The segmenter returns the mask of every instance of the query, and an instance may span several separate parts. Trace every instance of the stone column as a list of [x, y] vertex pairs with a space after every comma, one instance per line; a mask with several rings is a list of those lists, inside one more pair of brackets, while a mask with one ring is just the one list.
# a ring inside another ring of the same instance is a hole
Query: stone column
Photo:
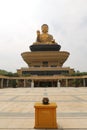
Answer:
[[26, 87], [26, 80], [24, 78], [24, 87]]
[[34, 81], [32, 79], [31, 84], [31, 88], [34, 88]]
[[9, 83], [9, 80], [7, 78], [7, 83], [6, 87], [8, 87]]
[[16, 81], [16, 87], [18, 87], [19, 80], [17, 78]]
[[86, 86], [85, 79], [83, 79], [83, 86], [85, 87]]
[[68, 79], [66, 79], [66, 87], [68, 87]]
[[57, 83], [57, 87], [60, 87], [60, 81], [58, 79]]
[[3, 88], [3, 80], [5, 79], [1, 79], [1, 88]]

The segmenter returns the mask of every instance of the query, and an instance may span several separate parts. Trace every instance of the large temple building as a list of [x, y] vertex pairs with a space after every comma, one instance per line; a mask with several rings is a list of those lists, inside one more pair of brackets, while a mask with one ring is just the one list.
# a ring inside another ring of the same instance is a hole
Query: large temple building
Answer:
[[[57, 83], [61, 81], [59, 81], [54, 79], [53, 80], [51, 79], [55, 76], [64, 75], [69, 75], [74, 73], [74, 69], [72, 69], [68, 67], [63, 67], [63, 65], [67, 59], [69, 57], [70, 53], [66, 51], [60, 51], [61, 47], [62, 46], [57, 43], [56, 43], [52, 35], [48, 34], [48, 29], [49, 29], [47, 24], [43, 24], [41, 27], [42, 32], [40, 34], [40, 31], [37, 31], [37, 35], [36, 42], [32, 43], [34, 44], [30, 46], [30, 48], [31, 52], [24, 52], [21, 54], [24, 61], [28, 64], [28, 68], [22, 68], [18, 70], [19, 77], [20, 76], [27, 76], [29, 75], [35, 77], [37, 76], [38, 78], [38, 80], [34, 79], [33, 82], [34, 82], [34, 86], [57, 86]], [[46, 76], [49, 76], [49, 80], [46, 79]], [[40, 78], [42, 75], [43, 79]]]
[[53, 36], [48, 33], [49, 28], [47, 24], [43, 24], [41, 27], [41, 32], [38, 30], [37, 29], [37, 34], [36, 41], [29, 46], [30, 50], [31, 51], [21, 53], [21, 55], [23, 59], [27, 64], [28, 66], [27, 68], [23, 67], [21, 69], [17, 69], [18, 77], [12, 77], [4, 76], [0, 76], [0, 88], [9, 87], [68, 87], [70, 86], [72, 87], [85, 86], [83, 87], [87, 86], [87, 75], [83, 76], [72, 76], [75, 72], [73, 68], [68, 67], [64, 67], [64, 64], [68, 58], [70, 54], [69, 52], [65, 51], [61, 51], [61, 45], [58, 44], [60, 43], [57, 43], [53, 37]]

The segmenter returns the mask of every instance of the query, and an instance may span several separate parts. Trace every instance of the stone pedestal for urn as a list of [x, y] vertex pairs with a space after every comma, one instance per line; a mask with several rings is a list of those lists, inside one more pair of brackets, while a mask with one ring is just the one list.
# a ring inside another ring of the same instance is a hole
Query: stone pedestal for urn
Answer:
[[39, 128], [44, 129], [42, 128], [47, 129], [47, 128], [50, 129], [57, 129], [58, 128], [56, 116], [56, 110], [57, 106], [56, 103], [50, 103], [47, 105], [45, 105], [41, 103], [35, 103], [34, 108], [35, 106], [35, 124], [34, 128], [39, 129]]

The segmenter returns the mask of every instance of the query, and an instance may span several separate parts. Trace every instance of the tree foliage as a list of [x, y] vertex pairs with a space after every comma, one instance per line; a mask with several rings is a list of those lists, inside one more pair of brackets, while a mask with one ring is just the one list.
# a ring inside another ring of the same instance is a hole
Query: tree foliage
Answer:
[[77, 71], [73, 74], [71, 75], [74, 76], [80, 76], [87, 75], [87, 72], [83, 72]]
[[9, 71], [3, 70], [0, 69], [0, 75], [9, 76], [17, 77], [19, 75], [17, 73], [7, 72]]

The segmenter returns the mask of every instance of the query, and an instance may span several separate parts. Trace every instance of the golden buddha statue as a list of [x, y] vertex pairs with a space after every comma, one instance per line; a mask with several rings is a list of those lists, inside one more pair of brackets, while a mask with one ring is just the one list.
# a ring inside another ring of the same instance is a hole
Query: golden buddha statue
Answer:
[[42, 32], [41, 34], [39, 30], [37, 30], [37, 35], [36, 42], [33, 44], [56, 44], [54, 38], [53, 40], [53, 36], [49, 34], [48, 35], [48, 30], [49, 28], [47, 24], [43, 24], [41, 27]]

